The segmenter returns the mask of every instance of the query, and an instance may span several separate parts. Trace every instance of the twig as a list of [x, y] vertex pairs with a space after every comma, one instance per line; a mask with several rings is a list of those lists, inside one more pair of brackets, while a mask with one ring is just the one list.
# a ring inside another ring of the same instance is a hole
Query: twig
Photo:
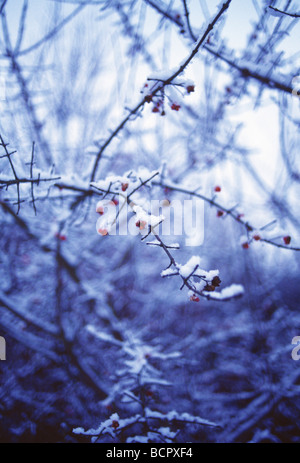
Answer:
[[[30, 168], [30, 172], [31, 180], [33, 177], [33, 171], [34, 153], [34, 143], [33, 141], [32, 148], [31, 157]], [[31, 182], [31, 190], [32, 202], [35, 214], [35, 216], [37, 212], [36, 209], [34, 197], [34, 191], [33, 187], [34, 183], [32, 182]]]
[[[218, 203], [213, 199], [209, 198], [202, 194], [179, 187], [165, 183], [163, 184], [159, 182], [154, 181], [153, 184], [161, 187], [162, 188], [167, 188], [170, 190], [175, 191], [196, 197], [204, 201], [213, 206], [227, 215], [228, 215], [237, 222], [244, 227], [246, 232], [248, 233], [257, 229], [257, 228], [252, 225], [247, 221], [244, 221], [238, 213], [234, 212], [234, 208], [229, 209], [222, 205]], [[289, 250], [300, 251], [300, 248], [296, 247], [282, 245], [270, 240], [265, 239], [261, 238], [260, 241], [267, 243], [271, 245]]]
[[300, 13], [292, 13], [281, 10], [272, 6], [267, 7], [274, 11], [293, 18], [300, 18]]

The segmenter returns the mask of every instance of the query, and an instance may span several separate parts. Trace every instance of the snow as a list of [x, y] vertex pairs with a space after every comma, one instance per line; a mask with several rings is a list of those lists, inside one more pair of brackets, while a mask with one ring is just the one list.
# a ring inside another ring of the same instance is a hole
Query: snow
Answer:
[[182, 265], [178, 265], [179, 269], [179, 272], [182, 277], [187, 278], [194, 272], [196, 267], [199, 267], [200, 263], [200, 257], [198, 256], [192, 256], [186, 264]]
[[103, 431], [107, 432], [113, 436], [114, 434], [114, 428], [112, 428], [112, 425], [113, 421], [118, 421], [120, 425], [120, 421], [119, 416], [117, 413], [113, 413], [110, 418], [101, 423], [98, 427], [99, 428], [92, 428], [88, 430], [85, 431], [82, 427], [74, 428], [72, 433], [77, 434], [88, 435], [93, 436], [101, 434]]
[[126, 443], [148, 443], [149, 439], [150, 440], [149, 434], [148, 432], [147, 436], [141, 436], [129, 437], [126, 439]]
[[[97, 428], [92, 428], [85, 431], [82, 427], [74, 428], [73, 431], [74, 434], [78, 434], [94, 436], [99, 436], [100, 434], [107, 433], [111, 435], [111, 436], [115, 436], [115, 431], [137, 422], [143, 422], [146, 420], [139, 414], [135, 415], [131, 417], [123, 419], [120, 419], [118, 413], [113, 413], [110, 418], [101, 423]], [[114, 421], [118, 423], [118, 427], [116, 428], [113, 427], [113, 423]]]
[[169, 427], [159, 427], [157, 431], [165, 437], [168, 438], [173, 439], [176, 435], [177, 434], [176, 432], [172, 432]]
[[238, 297], [244, 294], [244, 289], [242, 285], [238, 284], [233, 284], [223, 289], [219, 292], [212, 292], [214, 293], [203, 291], [203, 295], [209, 296], [213, 299], [217, 299], [222, 300]]
[[165, 219], [166, 218], [162, 215], [156, 216], [152, 214], [148, 214], [143, 208], [137, 205], [136, 205], [132, 208], [136, 215], [136, 220], [139, 221], [144, 222], [148, 225], [152, 227], [155, 227]]
[[174, 275], [178, 275], [178, 270], [171, 267], [167, 269], [166, 269], [161, 272], [161, 276], [164, 277], [172, 276]]
[[219, 269], [207, 271], [200, 268], [199, 268], [201, 260], [199, 256], [192, 256], [187, 263], [183, 265], [177, 264], [178, 269], [180, 274], [183, 278], [187, 278], [192, 275], [204, 278], [206, 282], [210, 282], [212, 281], [214, 277], [219, 276]]
[[161, 172], [157, 170], [151, 171], [144, 167], [140, 167], [137, 171], [127, 171], [121, 176], [111, 174], [107, 175], [105, 179], [96, 181], [97, 182], [91, 182], [91, 185], [101, 190], [106, 191], [110, 191], [114, 193], [122, 193], [122, 185], [128, 184], [128, 187], [126, 191], [127, 195], [134, 190], [143, 183], [145, 183], [150, 187], [154, 178]]
[[198, 416], [194, 416], [188, 413], [178, 413], [178, 412], [174, 410], [164, 414], [163, 413], [146, 408], [145, 411], [145, 416], [148, 418], [158, 419], [170, 421], [180, 421], [211, 426], [216, 427], [220, 426], [215, 423], [208, 420], [202, 418]]
[[87, 325], [86, 328], [87, 331], [91, 334], [95, 336], [99, 339], [105, 342], [107, 342], [114, 345], [121, 346], [122, 346], [122, 342], [114, 338], [110, 335], [107, 333], [102, 331], [96, 330], [94, 326], [90, 325]]

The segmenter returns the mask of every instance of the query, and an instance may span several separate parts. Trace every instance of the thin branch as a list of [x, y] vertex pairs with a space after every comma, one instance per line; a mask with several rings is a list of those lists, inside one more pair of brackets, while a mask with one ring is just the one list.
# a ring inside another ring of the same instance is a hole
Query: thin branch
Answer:
[[197, 39], [192, 30], [192, 29], [189, 18], [189, 11], [188, 9], [186, 0], [182, 0], [185, 12], [186, 21], [188, 30], [191, 37], [195, 42]]
[[[1, 179], [0, 177], [0, 184], [4, 185], [9, 186], [16, 184], [17, 185], [23, 183], [37, 184], [37, 185], [41, 182], [47, 182], [60, 180], [61, 177], [45, 178], [37, 177], [39, 178], [20, 178], [8, 180], [6, 179]], [[75, 186], [74, 188], [71, 189], [75, 189]]]
[[289, 86], [272, 78], [267, 76], [263, 76], [257, 72], [246, 67], [240, 66], [233, 61], [223, 55], [218, 51], [215, 50], [210, 46], [206, 44], [203, 48], [211, 54], [223, 61], [233, 68], [240, 72], [245, 79], [250, 78], [255, 80], [269, 87], [267, 88], [280, 90], [287, 93], [292, 94], [293, 90], [292, 87]]
[[18, 30], [18, 34], [15, 47], [14, 49], [14, 53], [17, 54], [19, 50], [22, 43], [23, 38], [24, 34], [25, 27], [25, 23], [28, 7], [28, 0], [24, 0], [22, 10], [20, 21], [20, 24]]
[[[239, 215], [233, 208], [227, 208], [214, 200], [214, 199], [206, 197], [205, 195], [190, 190], [165, 183], [155, 182], [154, 180], [153, 185], [160, 186], [161, 188], [165, 188], [199, 198], [221, 211], [225, 214], [229, 216], [245, 228], [246, 233], [252, 232], [258, 228], [255, 227], [248, 222], [243, 220], [240, 213]], [[267, 243], [271, 245], [289, 250], [296, 251], [300, 251], [300, 248], [291, 246], [286, 246], [275, 242], [271, 240], [260, 238], [260, 241]]]
[[2, 14], [4, 8], [6, 3], [7, 3], [7, 0], [3, 0], [1, 5], [0, 8], [0, 14]]
[[[202, 47], [211, 54], [225, 62], [230, 66], [237, 70], [246, 78], [250, 78], [254, 79], [263, 84], [267, 86], [271, 89], [275, 89], [283, 91], [287, 93], [292, 94], [293, 90], [291, 87], [275, 80], [269, 77], [263, 76], [257, 72], [253, 72], [248, 68], [240, 66], [230, 59], [226, 57], [219, 51], [217, 51], [207, 44]], [[162, 9], [151, 4], [154, 2], [149, 2], [148, 0], [144, 0], [152, 6], [161, 14], [169, 20], [178, 25], [176, 26], [182, 27], [182, 25], [178, 23], [174, 17]], [[192, 30], [187, 16], [187, 20], [188, 30], [190, 36], [193, 41], [195, 41], [195, 36]], [[186, 4], [187, 1], [183, 0], [185, 6]], [[186, 16], [187, 12], [186, 6], [185, 8]], [[272, 8], [275, 10], [280, 11], [274, 8]], [[296, 16], [292, 15], [294, 17], [298, 17]]]
[[[33, 178], [33, 172], [34, 154], [34, 149], [35, 145], [33, 141], [32, 148], [31, 157], [30, 170], [30, 174], [32, 180]], [[34, 195], [34, 191], [33, 186], [34, 186], [34, 182], [31, 182], [31, 190], [32, 202], [35, 214], [36, 215], [37, 213], [35, 203]]]
[[269, 6], [267, 7], [274, 11], [281, 14], [286, 15], [293, 18], [300, 18], [300, 13], [292, 13], [281, 10], [276, 8], [272, 6]]

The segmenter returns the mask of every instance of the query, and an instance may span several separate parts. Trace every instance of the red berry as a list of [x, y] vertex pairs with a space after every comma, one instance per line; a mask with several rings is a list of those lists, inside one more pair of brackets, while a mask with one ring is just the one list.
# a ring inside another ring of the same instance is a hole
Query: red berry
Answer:
[[103, 229], [99, 228], [98, 231], [98, 233], [102, 235], [103, 236], [108, 235], [108, 231], [105, 229]]
[[112, 422], [112, 426], [115, 430], [116, 429], [119, 427], [119, 422], [117, 420], [113, 420]]
[[113, 199], [112, 202], [116, 207], [119, 203], [120, 202], [116, 199]]
[[128, 183], [123, 183], [122, 186], [122, 190], [124, 193], [127, 189], [129, 185]]
[[179, 111], [180, 107], [181, 106], [175, 103], [174, 102], [171, 106], [171, 109], [177, 111]]
[[258, 235], [254, 235], [253, 238], [255, 241], [258, 241], [262, 238]]
[[199, 302], [200, 298], [199, 300], [199, 297], [194, 294], [191, 296], [190, 297], [190, 301], [197, 302]]
[[217, 213], [217, 217], [220, 217], [224, 215], [224, 212], [220, 210], [218, 210]]
[[150, 103], [152, 100], [152, 94], [149, 94], [144, 97], [145, 102]]
[[147, 223], [147, 222], [140, 220], [136, 222], [136, 227], [137, 227], [141, 230], [143, 230], [145, 227]]
[[101, 215], [105, 214], [104, 213], [104, 209], [103, 206], [99, 206], [96, 208], [96, 212], [100, 214]]
[[188, 85], [187, 88], [187, 92], [190, 93], [194, 92], [195, 90], [195, 86], [193, 85]]
[[220, 186], [216, 186], [214, 189], [215, 192], [221, 192], [221, 187]]
[[153, 106], [152, 112], [155, 113], [159, 112], [159, 109], [156, 105], [154, 108]]
[[242, 244], [242, 247], [245, 249], [249, 249], [249, 244], [246, 242]]
[[289, 236], [285, 236], [284, 238], [283, 236], [284, 243], [287, 245], [289, 245], [291, 241], [291, 237]]
[[65, 241], [67, 239], [65, 235], [62, 235], [57, 232], [56, 234], [55, 232], [55, 237], [60, 240], [63, 241]]

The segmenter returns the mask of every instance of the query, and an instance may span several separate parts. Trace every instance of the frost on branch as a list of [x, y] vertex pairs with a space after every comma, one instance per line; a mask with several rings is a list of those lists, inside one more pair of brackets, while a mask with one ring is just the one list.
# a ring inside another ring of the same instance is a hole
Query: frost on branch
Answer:
[[229, 300], [241, 296], [244, 292], [243, 286], [235, 284], [223, 289], [220, 292], [214, 291], [220, 286], [221, 282], [219, 275], [219, 270], [213, 270], [207, 271], [200, 268], [200, 256], [192, 256], [187, 263], [183, 265], [179, 264], [174, 261], [173, 267], [170, 267], [160, 273], [162, 277], [165, 277], [179, 275], [183, 281], [182, 289], [185, 285], [189, 289], [188, 294], [191, 301], [198, 302], [200, 298], [196, 295], [202, 296], [208, 299], [219, 300]]
[[[171, 250], [179, 248], [177, 244], [168, 246], [164, 243], [157, 233], [156, 228], [166, 218], [162, 215], [157, 216], [147, 211], [147, 201], [140, 193], [140, 189], [145, 186], [149, 187], [152, 181], [160, 172], [150, 172], [145, 169], [140, 169], [138, 173], [130, 172], [121, 177], [114, 176], [110, 176], [105, 180], [92, 184], [93, 187], [112, 197], [118, 192], [123, 198], [123, 203], [118, 214], [116, 214], [114, 200], [101, 201], [96, 205], [96, 211], [101, 215], [97, 222], [97, 232], [103, 236], [108, 235], [116, 224], [119, 214], [123, 207], [128, 204], [135, 216], [135, 226], [144, 235], [142, 239], [147, 238], [150, 234], [154, 235], [156, 239], [148, 242], [148, 245], [161, 247], [170, 260], [170, 264], [165, 270], [160, 273], [162, 277], [174, 276], [176, 275], [180, 276], [183, 282], [181, 289], [185, 286], [188, 288], [188, 295], [191, 301], [198, 302], [200, 296], [212, 300], [229, 300], [243, 295], [243, 288], [239, 285], [234, 285], [219, 292], [214, 291], [222, 284], [219, 275], [219, 270], [214, 270], [206, 271], [200, 267], [200, 256], [194, 256], [184, 265], [177, 263], [171, 253]], [[112, 205], [112, 213], [109, 212], [105, 213], [105, 209]], [[123, 196], [122, 192], [127, 192]], [[112, 232], [115, 233], [115, 227]]]
[[[73, 428], [73, 433], [91, 437], [92, 442], [105, 441], [105, 436], [109, 435], [114, 441], [131, 443], [136, 442], [176, 442], [177, 437], [183, 428], [190, 425], [218, 427], [217, 424], [198, 416], [194, 416], [188, 413], [179, 413], [174, 409], [164, 414], [159, 410], [161, 401], [160, 394], [160, 388], [170, 388], [172, 384], [163, 377], [169, 367], [168, 362], [179, 362], [182, 356], [179, 351], [163, 352], [161, 346], [150, 346], [129, 331], [126, 332], [126, 340], [121, 341], [89, 324], [86, 330], [107, 346], [117, 347], [120, 355], [120, 361], [115, 366], [115, 377], [114, 384], [111, 388], [109, 396], [102, 403], [109, 409], [121, 400], [122, 408], [122, 414], [124, 415], [124, 405], [128, 406], [127, 418], [121, 418], [121, 412], [114, 413], [107, 419], [103, 421], [95, 428], [85, 430], [81, 427]], [[136, 413], [137, 406], [141, 412]]]
[[160, 173], [156, 170], [151, 172], [147, 169], [142, 167], [135, 171], [130, 171], [126, 172], [123, 176], [113, 175], [108, 175], [105, 179], [95, 182], [91, 182], [91, 186], [100, 191], [107, 193], [107, 194], [112, 193], [125, 193], [129, 196], [133, 192], [138, 189], [142, 186], [146, 184], [151, 188], [152, 180]]

